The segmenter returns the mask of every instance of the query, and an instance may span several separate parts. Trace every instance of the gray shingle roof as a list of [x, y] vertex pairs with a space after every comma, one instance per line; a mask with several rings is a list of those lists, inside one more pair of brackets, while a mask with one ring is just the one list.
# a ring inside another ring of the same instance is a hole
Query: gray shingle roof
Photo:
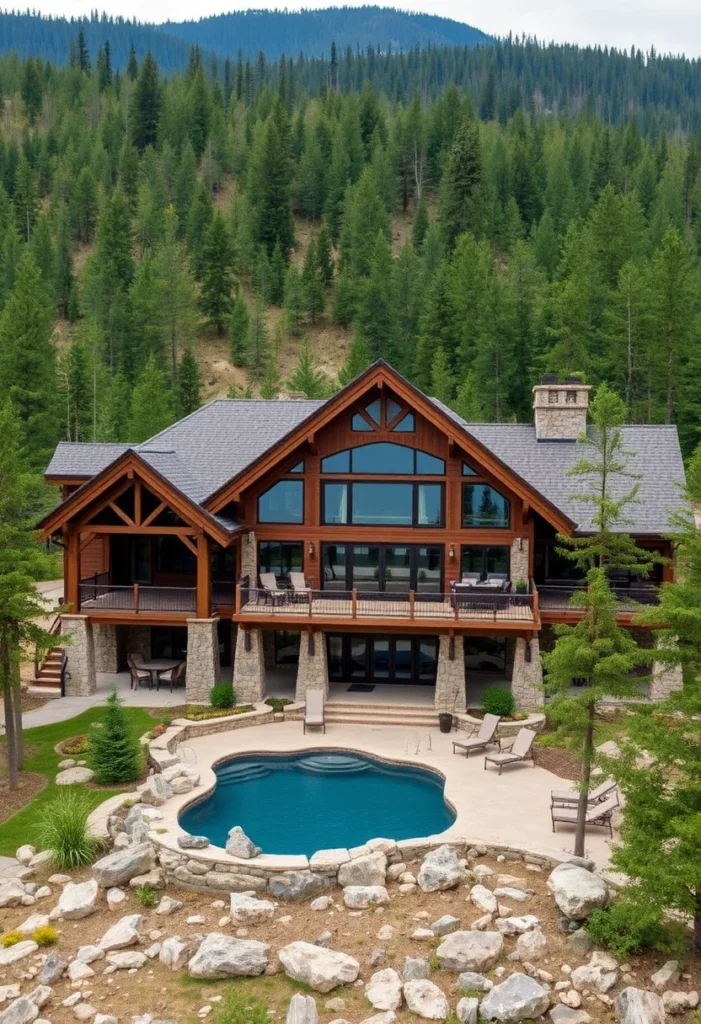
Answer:
[[60, 442], [54, 452], [46, 472], [47, 476], [83, 477], [89, 478], [100, 472], [127, 450], [128, 445], [113, 443]]
[[[577, 442], [537, 441], [533, 424], [511, 424], [467, 423], [437, 400], [433, 399], [436, 404], [575, 523], [579, 532], [586, 533], [592, 530], [591, 507], [570, 498], [573, 492], [587, 492], [587, 480], [583, 477], [568, 477], [568, 470], [587, 453], [586, 447]], [[685, 479], [683, 462], [676, 427], [664, 425], [627, 425], [622, 428], [624, 449], [631, 454], [627, 468], [639, 478], [638, 502], [627, 507], [626, 516], [631, 521], [619, 530], [645, 534], [664, 534], [670, 531], [670, 514], [683, 508], [685, 504], [680, 487]], [[617, 497], [627, 492], [636, 481], [630, 478], [621, 476], [612, 480], [611, 495]]]

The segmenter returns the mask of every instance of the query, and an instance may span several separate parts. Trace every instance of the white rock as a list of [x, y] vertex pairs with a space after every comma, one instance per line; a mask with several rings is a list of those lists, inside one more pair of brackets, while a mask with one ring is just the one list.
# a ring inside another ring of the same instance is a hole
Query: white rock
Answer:
[[530, 897], [529, 893], [522, 889], [502, 886], [494, 889], [494, 895], [498, 898], [509, 899], [518, 902], [526, 902]]
[[40, 985], [27, 994], [27, 998], [32, 1002], [40, 1009], [44, 1007], [52, 998], [54, 994], [53, 989], [47, 985]]
[[214, 932], [207, 935], [188, 964], [188, 973], [194, 978], [217, 978], [241, 976], [254, 976], [262, 974], [268, 964], [270, 947], [266, 944], [255, 940], [233, 938], [223, 934]]
[[114, 1015], [99, 1013], [97, 1013], [94, 1019], [94, 1024], [118, 1024], [118, 1018]]
[[394, 926], [388, 924], [382, 926], [377, 933], [377, 939], [383, 942], [391, 941], [396, 936], [396, 930]]
[[159, 962], [171, 970], [178, 970], [185, 966], [185, 965], [192, 955], [193, 951], [193, 945], [191, 941], [181, 939], [180, 936], [175, 935], [167, 938], [161, 943], [159, 954]]
[[465, 867], [461, 864], [453, 847], [446, 845], [429, 852], [424, 858], [417, 877], [418, 883], [423, 892], [434, 892], [453, 888], [466, 878], [467, 874]]
[[10, 1004], [8, 1008], [0, 1013], [0, 1024], [33, 1024], [39, 1016], [39, 1009], [35, 1003], [26, 997], [21, 997]]
[[32, 870], [40, 870], [53, 862], [54, 858], [53, 852], [49, 850], [45, 850], [37, 853], [33, 856], [28, 865]]
[[199, 925], [204, 924], [206, 919], [203, 915], [191, 915], [186, 918], [186, 924], [191, 925]]
[[594, 953], [591, 958], [589, 964], [583, 965], [572, 971], [571, 978], [573, 987], [579, 991], [587, 989], [594, 989], [601, 994], [607, 993], [616, 983], [618, 979], [617, 964], [613, 958], [601, 953]]
[[665, 1024], [666, 1016], [663, 1000], [657, 993], [646, 991], [633, 987], [627, 987], [619, 995], [615, 1004], [618, 1017], [622, 1024]]
[[158, 957], [160, 953], [161, 947], [161, 942], [155, 942], [148, 947], [144, 950], [145, 956], [149, 959], [154, 959]]
[[310, 994], [295, 993], [290, 1001], [286, 1019], [286, 1024], [318, 1024], [318, 1013], [315, 999]]
[[69, 978], [72, 982], [81, 981], [94, 976], [95, 972], [88, 964], [78, 960], [73, 960], [68, 967], [67, 973]]
[[493, 982], [477, 972], [462, 972], [458, 978], [458, 986], [461, 991], [467, 991], [488, 992], [493, 986]]
[[61, 873], [55, 873], [48, 877], [48, 883], [58, 885], [64, 885], [69, 882], [72, 881], [71, 876]]
[[40, 900], [51, 896], [52, 893], [50, 888], [47, 886], [40, 886], [37, 890], [35, 894], [35, 899]]
[[19, 998], [20, 994], [20, 988], [19, 984], [12, 984], [8, 985], [0, 986], [0, 1003], [1, 1003]]
[[55, 784], [61, 786], [86, 783], [90, 781], [94, 778], [94, 771], [86, 767], [75, 766], [59, 772], [55, 779]]
[[278, 950], [278, 957], [287, 975], [296, 980], [307, 984], [316, 991], [326, 993], [341, 984], [353, 983], [357, 978], [360, 970], [360, 964], [347, 954], [320, 947], [303, 941], [296, 941]]
[[432, 930], [428, 928], [417, 928], [411, 934], [410, 939], [417, 941], [430, 941], [436, 937]]
[[534, 979], [525, 974], [517, 973], [510, 976], [505, 982], [494, 986], [483, 1000], [480, 1007], [480, 1015], [482, 1019], [515, 1024], [526, 1019], [535, 1019], [545, 1013], [549, 1006], [549, 991]]
[[538, 962], [546, 953], [548, 948], [548, 941], [544, 933], [538, 928], [534, 928], [519, 935], [516, 944], [516, 949], [522, 961]]
[[561, 1005], [556, 1005], [549, 1010], [549, 1016], [552, 1024], [590, 1024], [591, 1020], [590, 1015], [583, 1010], [579, 1009], [573, 1009], [569, 1007]]
[[556, 867], [548, 877], [547, 886], [561, 912], [567, 917], [574, 920], [582, 920], [588, 917], [596, 908], [605, 906], [608, 901], [608, 888], [604, 880], [594, 873], [572, 863], [564, 863]]
[[122, 918], [111, 927], [100, 939], [99, 945], [106, 952], [127, 948], [138, 943], [140, 938], [140, 930], [143, 926], [144, 918], [139, 914], [132, 914]]
[[460, 972], [467, 971], [482, 972], [491, 968], [497, 961], [503, 950], [503, 938], [499, 932], [487, 931], [458, 931], [444, 938], [438, 948], [436, 954], [443, 969]]
[[21, 931], [25, 934], [30, 935], [39, 928], [47, 927], [50, 924], [48, 916], [44, 914], [34, 913], [23, 922], [17, 926], [17, 930]]
[[24, 866], [28, 866], [36, 851], [35, 847], [28, 844], [24, 844], [18, 848], [15, 855], [17, 861]]
[[493, 922], [493, 916], [490, 914], [484, 914], [470, 924], [470, 930], [477, 931], [482, 931], [489, 930]]
[[448, 1016], [450, 1011], [446, 996], [436, 984], [427, 979], [419, 979], [406, 982], [404, 986], [404, 995], [409, 1011], [425, 1019], [434, 1020], [445, 1020]]
[[66, 884], [59, 898], [58, 907], [60, 915], [65, 920], [80, 920], [95, 913], [98, 890], [97, 881], [91, 880], [79, 883], [70, 882]]
[[651, 980], [655, 988], [659, 991], [677, 982], [680, 977], [680, 970], [678, 960], [671, 960], [666, 962], [660, 969], [651, 976]]
[[365, 909], [371, 906], [376, 906], [389, 903], [389, 895], [386, 888], [381, 885], [348, 885], [343, 890], [343, 899], [345, 906], [351, 909]]
[[397, 1010], [402, 1003], [402, 981], [398, 973], [392, 968], [386, 968], [373, 974], [365, 988], [365, 996], [374, 1008], [380, 1010]]
[[226, 852], [235, 857], [246, 859], [254, 858], [260, 854], [261, 848], [255, 845], [249, 837], [244, 832], [240, 826], [235, 826], [229, 831], [226, 846]]
[[494, 922], [500, 934], [511, 936], [527, 932], [539, 926], [540, 923], [539, 918], [533, 915], [523, 915], [519, 917], [499, 918]]
[[[392, 1011], [384, 1011], [384, 1012], [370, 1016], [361, 1022], [361, 1024], [393, 1024], [397, 1019], [396, 1014]], [[330, 1022], [330, 1024], [350, 1024], [341, 1018]]]
[[84, 945], [79, 948], [74, 959], [85, 964], [89, 964], [97, 960], [104, 959], [105, 953], [98, 945]]
[[129, 970], [140, 969], [148, 961], [145, 953], [138, 951], [111, 952], [107, 957], [107, 961], [110, 966], [114, 967], [118, 970]]
[[155, 865], [155, 852], [153, 846], [147, 842], [142, 842], [120, 851], [110, 854], [98, 861], [93, 867], [93, 874], [98, 886], [105, 888], [119, 886], [128, 882], [134, 877], [149, 872]]
[[36, 952], [39, 948], [37, 943], [31, 940], [25, 940], [6, 948], [0, 948], [0, 967], [7, 967], [15, 963]]
[[[162, 916], [169, 916], [176, 911], [182, 908], [183, 904], [183, 901], [175, 899], [167, 895], [163, 895], [160, 900], [158, 905], [156, 908], [155, 913]], [[223, 906], [224, 906], [223, 901], [221, 901]]]
[[275, 912], [275, 906], [271, 901], [259, 899], [244, 893], [230, 893], [230, 919], [237, 924], [245, 925], [257, 923], [272, 919]]
[[11, 907], [17, 906], [21, 904], [22, 898], [25, 894], [25, 889], [21, 882], [16, 879], [11, 879], [5, 882], [0, 882], [0, 908]]
[[74, 1016], [80, 1021], [87, 1021], [95, 1017], [97, 1011], [93, 1006], [86, 1002], [81, 1002], [76, 1005], [73, 1010]]
[[463, 997], [458, 1002], [456, 1008], [456, 1015], [461, 1024], [477, 1024], [477, 1019], [479, 1003], [478, 999], [474, 997]]
[[663, 1003], [666, 1013], [673, 1015], [680, 1015], [698, 1007], [699, 1003], [699, 994], [695, 991], [688, 992], [682, 991], [665, 991], [662, 996]]
[[331, 896], [326, 895], [322, 895], [313, 900], [310, 904], [309, 909], [316, 912], [321, 911], [325, 911], [329, 909], [333, 906], [333, 900]]
[[365, 887], [384, 886], [385, 882], [387, 862], [387, 856], [381, 851], [376, 851], [366, 855], [358, 857], [341, 864], [338, 873], [338, 882], [342, 887], [351, 886], [361, 886]]
[[141, 791], [140, 797], [142, 802], [157, 807], [161, 806], [169, 799], [173, 796], [173, 791], [170, 785], [160, 773], [155, 773], [148, 777], [146, 782]]
[[495, 914], [498, 908], [498, 902], [496, 896], [485, 886], [481, 884], [477, 884], [472, 887], [470, 891], [470, 898], [473, 904], [484, 914]]

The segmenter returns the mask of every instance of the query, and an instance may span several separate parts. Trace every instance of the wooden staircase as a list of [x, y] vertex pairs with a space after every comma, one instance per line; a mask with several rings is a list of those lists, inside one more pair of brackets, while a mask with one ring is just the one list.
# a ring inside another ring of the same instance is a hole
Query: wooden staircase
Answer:
[[342, 702], [334, 700], [326, 703], [325, 716], [327, 724], [354, 724], [395, 726], [418, 730], [438, 727], [438, 713], [432, 704], [414, 704], [367, 702]]
[[[42, 659], [35, 657], [34, 670], [34, 678], [28, 692], [49, 696], [61, 696], [61, 670], [64, 653], [62, 646], [55, 646], [45, 653]], [[56, 616], [49, 629], [50, 634], [60, 636], [60, 618]]]

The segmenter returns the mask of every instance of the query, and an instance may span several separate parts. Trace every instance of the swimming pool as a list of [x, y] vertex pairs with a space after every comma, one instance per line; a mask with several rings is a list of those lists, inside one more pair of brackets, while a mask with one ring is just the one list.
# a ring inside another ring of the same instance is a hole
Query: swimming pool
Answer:
[[370, 756], [342, 751], [314, 750], [296, 754], [256, 754], [233, 758], [216, 767], [217, 788], [205, 800], [186, 809], [180, 816], [180, 826], [190, 833], [207, 836], [214, 845], [225, 846], [229, 830], [236, 824], [267, 854], [311, 854], [320, 849], [357, 846], [373, 838], [403, 839], [440, 833], [453, 823], [456, 815], [444, 800], [444, 781], [436, 773], [416, 767], [381, 761]]

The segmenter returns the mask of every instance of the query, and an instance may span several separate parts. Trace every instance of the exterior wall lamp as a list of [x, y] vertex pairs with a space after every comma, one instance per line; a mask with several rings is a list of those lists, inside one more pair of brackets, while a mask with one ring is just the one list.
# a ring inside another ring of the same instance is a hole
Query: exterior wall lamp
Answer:
[[452, 561], [455, 557], [455, 548], [453, 544], [451, 542], [449, 549], [449, 557]]
[[308, 554], [312, 557], [314, 556], [315, 552], [315, 545], [313, 541], [310, 541], [308, 547]]

